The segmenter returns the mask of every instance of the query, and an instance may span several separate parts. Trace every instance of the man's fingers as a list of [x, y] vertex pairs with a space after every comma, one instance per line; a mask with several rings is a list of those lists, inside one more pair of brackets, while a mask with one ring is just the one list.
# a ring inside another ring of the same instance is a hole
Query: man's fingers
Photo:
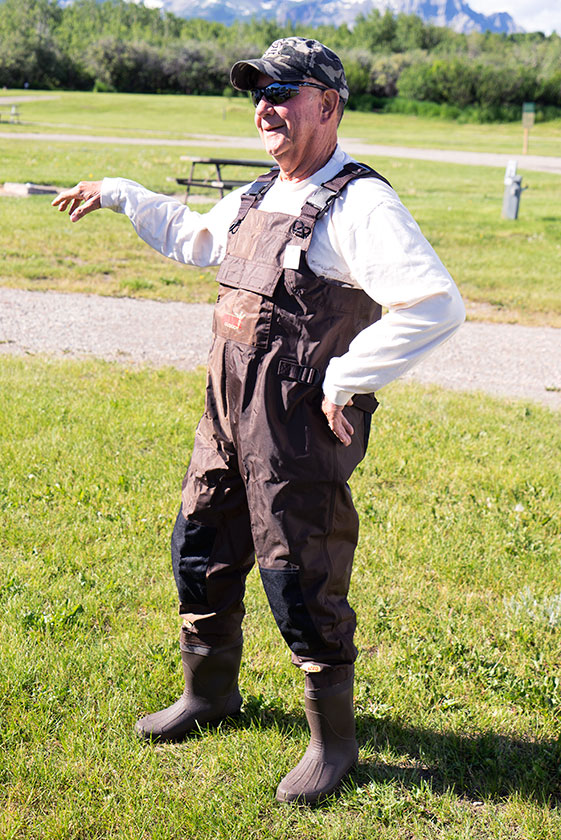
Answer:
[[354, 430], [353, 426], [343, 414], [343, 406], [339, 406], [332, 403], [324, 396], [322, 407], [330, 428], [333, 433], [345, 446], [349, 446], [352, 441], [352, 437]]
[[349, 446], [352, 441], [352, 434], [354, 433], [354, 429], [341, 412], [340, 416], [336, 419], [331, 427], [333, 432], [337, 437], [345, 446]]
[[[56, 207], [66, 202], [65, 192], [61, 192], [52, 200], [51, 205], [51, 206]], [[61, 206], [60, 209], [64, 209]]]
[[341, 414], [341, 418], [343, 427], [346, 433], [351, 437], [354, 432], [354, 428], [352, 425], [343, 414]]
[[101, 205], [99, 197], [93, 197], [77, 208], [71, 207], [70, 214], [70, 218], [72, 222], [78, 221], [85, 215], [95, 210], [99, 209]]
[[68, 206], [68, 205], [72, 199], [62, 194], [58, 195], [52, 202], [52, 206], [57, 207], [62, 212], [64, 212]]
[[68, 210], [72, 221], [77, 221], [87, 214], [101, 207], [101, 181], [96, 182], [81, 182], [71, 189], [61, 192], [52, 202], [52, 206], [58, 207], [59, 211], [64, 212]]
[[64, 210], [72, 200], [81, 200], [81, 185], [79, 184], [71, 189], [60, 192], [52, 201], [52, 206], [58, 207], [62, 210]]

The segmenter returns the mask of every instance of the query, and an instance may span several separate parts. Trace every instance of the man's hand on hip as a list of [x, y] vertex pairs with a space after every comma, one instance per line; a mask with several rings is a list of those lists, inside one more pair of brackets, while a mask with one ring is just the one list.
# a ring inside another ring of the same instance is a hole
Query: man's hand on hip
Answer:
[[79, 183], [71, 189], [61, 192], [52, 202], [52, 206], [57, 207], [62, 212], [69, 208], [70, 219], [73, 222], [79, 221], [83, 216], [101, 207], [101, 189], [102, 181], [86, 182], [84, 181]]
[[[324, 396], [322, 403], [322, 410], [326, 417], [330, 428], [336, 437], [346, 446], [351, 445], [351, 437], [354, 432], [354, 428], [344, 415], [343, 410], [344, 406], [334, 404]], [[347, 405], [352, 405], [352, 400], [348, 401]]]

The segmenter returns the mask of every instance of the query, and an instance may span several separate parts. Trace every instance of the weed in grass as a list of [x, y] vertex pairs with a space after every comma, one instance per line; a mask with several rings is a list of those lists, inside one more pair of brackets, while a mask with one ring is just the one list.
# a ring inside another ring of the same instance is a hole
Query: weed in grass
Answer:
[[144, 290], [151, 290], [154, 288], [154, 284], [151, 281], [139, 278], [134, 278], [121, 283], [121, 286], [133, 292]]
[[552, 628], [558, 628], [561, 624], [561, 593], [556, 594], [538, 599], [529, 587], [525, 587], [520, 594], [505, 600], [505, 609], [513, 618], [521, 623], [534, 622]]
[[22, 615], [22, 625], [25, 630], [35, 629], [52, 633], [64, 633], [65, 629], [76, 620], [77, 617], [83, 614], [84, 610], [81, 604], [74, 606], [70, 605], [67, 599], [64, 603], [54, 606], [51, 611], [45, 612], [28, 611]]

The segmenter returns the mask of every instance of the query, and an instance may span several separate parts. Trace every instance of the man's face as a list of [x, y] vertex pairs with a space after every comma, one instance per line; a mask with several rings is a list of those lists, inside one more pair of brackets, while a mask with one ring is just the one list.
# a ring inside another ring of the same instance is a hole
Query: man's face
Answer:
[[[321, 119], [323, 91], [312, 87], [301, 87], [298, 95], [279, 105], [273, 106], [262, 97], [255, 111], [255, 124], [263, 142], [266, 152], [273, 156], [281, 165], [281, 169], [293, 170], [306, 156], [313, 156], [313, 152], [326, 129]], [[275, 80], [268, 76], [260, 75], [257, 82], [257, 87], [265, 87]], [[305, 81], [316, 81], [310, 78]]]

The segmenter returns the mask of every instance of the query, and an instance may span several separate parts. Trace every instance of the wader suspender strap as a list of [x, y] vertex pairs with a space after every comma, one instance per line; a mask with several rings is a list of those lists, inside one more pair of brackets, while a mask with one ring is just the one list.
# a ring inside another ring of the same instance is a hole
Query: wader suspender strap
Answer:
[[[360, 177], [375, 177], [392, 187], [387, 180], [373, 169], [363, 164], [351, 162], [345, 165], [341, 171], [332, 179], [321, 185], [308, 199], [302, 208], [299, 219], [292, 225], [292, 233], [303, 239], [308, 238], [313, 230], [315, 222], [325, 214], [335, 200], [343, 191], [346, 186], [350, 181]], [[307, 244], [303, 249], [307, 250]]]
[[250, 185], [248, 189], [241, 197], [241, 202], [238, 214], [236, 218], [229, 229], [229, 234], [235, 234], [251, 207], [261, 199], [273, 184], [278, 176], [280, 171], [278, 167], [273, 167], [269, 172], [261, 175]]

